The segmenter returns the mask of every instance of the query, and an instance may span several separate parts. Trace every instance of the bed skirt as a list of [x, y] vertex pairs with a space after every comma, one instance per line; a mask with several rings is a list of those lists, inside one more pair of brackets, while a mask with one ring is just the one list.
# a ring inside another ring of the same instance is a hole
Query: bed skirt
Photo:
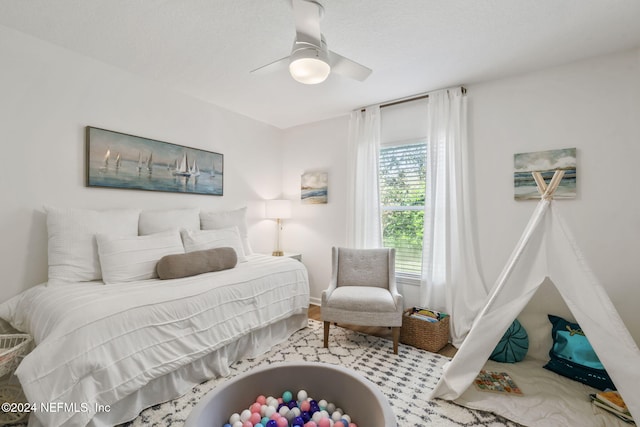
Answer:
[[[229, 366], [239, 360], [255, 357], [268, 351], [275, 345], [288, 339], [294, 332], [307, 326], [308, 313], [306, 308], [298, 313], [272, 324], [251, 332], [241, 337], [229, 344], [188, 365], [182, 367], [171, 373], [150, 381], [147, 385], [111, 406], [110, 411], [97, 413], [91, 420], [88, 426], [101, 427], [110, 427], [135, 419], [143, 409], [177, 398], [185, 394], [193, 387], [209, 379], [225, 376], [229, 374]], [[43, 427], [36, 416], [32, 416], [29, 420], [29, 427]]]

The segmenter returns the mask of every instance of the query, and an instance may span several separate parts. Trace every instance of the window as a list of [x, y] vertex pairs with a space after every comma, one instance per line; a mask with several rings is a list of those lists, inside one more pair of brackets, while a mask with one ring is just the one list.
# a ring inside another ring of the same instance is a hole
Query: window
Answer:
[[422, 266], [422, 253], [424, 222], [424, 213], [426, 170], [426, 144], [424, 140], [415, 140], [382, 145], [380, 150], [379, 167], [380, 193], [383, 236], [383, 246], [396, 248], [396, 271], [398, 276], [413, 276], [420, 275]]

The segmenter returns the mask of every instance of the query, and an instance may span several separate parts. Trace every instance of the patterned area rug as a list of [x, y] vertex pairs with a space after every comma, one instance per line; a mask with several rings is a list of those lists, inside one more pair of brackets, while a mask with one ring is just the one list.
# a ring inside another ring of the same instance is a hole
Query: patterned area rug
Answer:
[[490, 413], [471, 410], [440, 399], [428, 400], [424, 397], [434, 388], [441, 374], [442, 365], [450, 359], [443, 356], [400, 344], [398, 356], [393, 355], [391, 341], [332, 326], [329, 349], [323, 348], [322, 323], [314, 320], [309, 320], [309, 327], [295, 333], [287, 341], [255, 359], [245, 359], [232, 365], [230, 377], [210, 380], [195, 387], [181, 398], [146, 409], [126, 427], [137, 427], [181, 426], [193, 408], [205, 394], [222, 382], [236, 375], [266, 364], [304, 361], [329, 363], [345, 366], [358, 372], [380, 387], [394, 409], [399, 427], [450, 426], [506, 426], [517, 427], [517, 424]]

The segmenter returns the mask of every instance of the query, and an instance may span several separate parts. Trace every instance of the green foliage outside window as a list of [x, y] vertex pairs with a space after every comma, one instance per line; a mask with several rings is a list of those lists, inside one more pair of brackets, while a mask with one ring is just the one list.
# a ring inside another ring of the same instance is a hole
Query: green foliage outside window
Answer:
[[384, 247], [396, 247], [396, 268], [397, 272], [418, 274], [421, 272], [422, 258], [422, 248], [424, 224], [424, 211], [426, 176], [426, 144], [409, 144], [382, 148], [380, 152], [380, 163], [379, 168], [382, 215], [383, 239]]

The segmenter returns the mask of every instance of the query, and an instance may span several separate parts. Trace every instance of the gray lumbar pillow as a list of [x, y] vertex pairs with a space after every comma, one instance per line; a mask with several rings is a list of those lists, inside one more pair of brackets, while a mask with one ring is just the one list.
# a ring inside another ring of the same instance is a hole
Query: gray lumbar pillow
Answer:
[[234, 249], [230, 247], [220, 247], [211, 249], [191, 252], [184, 254], [168, 255], [161, 258], [157, 265], [157, 272], [160, 279], [172, 279], [192, 276], [204, 273], [224, 270], [235, 267], [237, 263], [237, 255]]

